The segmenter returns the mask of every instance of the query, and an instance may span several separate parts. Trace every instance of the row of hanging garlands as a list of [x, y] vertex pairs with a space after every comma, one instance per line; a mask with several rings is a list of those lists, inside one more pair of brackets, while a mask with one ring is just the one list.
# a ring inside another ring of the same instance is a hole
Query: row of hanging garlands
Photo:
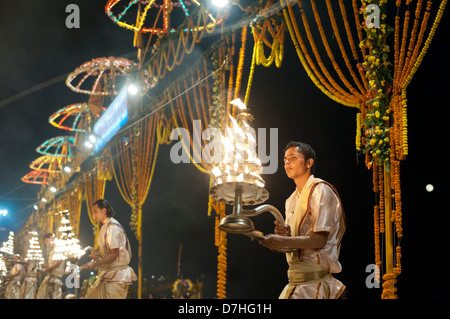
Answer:
[[[114, 176], [122, 195], [132, 209], [131, 223], [139, 241], [139, 275], [142, 270], [142, 208], [149, 191], [159, 144], [170, 142], [169, 135], [173, 127], [182, 127], [192, 132], [192, 120], [201, 119], [203, 127], [223, 127], [227, 124], [226, 115], [234, 112], [229, 103], [233, 98], [242, 97], [248, 104], [255, 65], [281, 67], [286, 34], [292, 42], [302, 66], [315, 85], [329, 97], [340, 104], [356, 108], [356, 149], [364, 153], [367, 168], [373, 170], [373, 187], [378, 199], [374, 207], [375, 261], [383, 273], [383, 298], [396, 298], [395, 281], [401, 270], [401, 251], [402, 223], [400, 173], [400, 163], [408, 153], [406, 102], [406, 89], [424, 57], [436, 31], [446, 5], [446, 0], [434, 7], [431, 1], [396, 1], [394, 8], [388, 8], [386, 1], [352, 1], [350, 8], [341, 0], [337, 2], [325, 1], [283, 1], [237, 2], [244, 14], [227, 28], [221, 15], [214, 16], [202, 7], [190, 15], [185, 2], [180, 1], [178, 5], [186, 14], [186, 21], [176, 29], [169, 28], [170, 14], [175, 5], [168, 0], [157, 6], [155, 1], [130, 1], [123, 11], [114, 13], [113, 9], [120, 1], [108, 1], [105, 11], [112, 20], [120, 26], [134, 31], [134, 44], [138, 49], [139, 63], [134, 64], [130, 72], [117, 73], [112, 60], [110, 69], [89, 69], [89, 63], [71, 75], [85, 73], [80, 82], [70, 88], [92, 95], [87, 108], [90, 112], [86, 120], [77, 122], [81, 132], [76, 133], [74, 145], [79, 145], [102, 110], [103, 102], [99, 96], [113, 95], [116, 75], [130, 74], [140, 79], [146, 88], [157, 88], [156, 84], [182, 63], [206, 34], [214, 34], [220, 27], [220, 39], [212, 51], [164, 88], [156, 99], [143, 92], [140, 106], [141, 114], [147, 114], [144, 119], [125, 132], [126, 138], [117, 139], [114, 145], [96, 158], [95, 167], [69, 186], [64, 198], [88, 201], [88, 210], [95, 198], [104, 197], [104, 182]], [[215, 243], [218, 248], [218, 265], [217, 298], [226, 298], [226, 234], [217, 228], [218, 221], [225, 215], [225, 204], [210, 200], [210, 207], [216, 211], [216, 232]], [[243, 66], [250, 28], [254, 39], [251, 65]], [[62, 180], [52, 173], [34, 169], [31, 177], [41, 178], [44, 184], [48, 184], [50, 178]], [[91, 87], [83, 92], [81, 88], [87, 77], [96, 76]], [[205, 161], [195, 164], [200, 171], [209, 173], [211, 168]], [[137, 11], [132, 22], [124, 22], [134, 6]], [[194, 137], [184, 145], [193, 150]], [[381, 255], [380, 244], [385, 241], [385, 255]], [[248, 74], [246, 85], [242, 85], [243, 73]], [[146, 46], [143, 40], [144, 35], [149, 35]], [[214, 66], [212, 70], [208, 63], [211, 57]], [[91, 219], [97, 233], [99, 226]], [[151, 42], [154, 35], [158, 35], [155, 43]], [[47, 191], [43, 187], [40, 197]], [[68, 85], [74, 79], [69, 76]]]
[[[165, 1], [161, 5], [156, 1], [145, 2], [131, 1], [116, 19], [112, 10], [120, 1], [109, 1], [105, 8], [107, 15], [120, 25], [137, 31], [124, 22], [118, 23], [126, 12], [130, 13], [133, 5], [137, 7], [137, 26], [152, 10], [156, 16], [152, 22], [153, 28], [140, 30], [135, 36], [134, 43], [138, 48], [138, 63], [124, 58], [107, 57], [94, 59], [79, 66], [67, 77], [66, 84], [73, 91], [89, 95], [89, 102], [65, 106], [50, 116], [49, 123], [58, 128], [75, 133], [75, 135], [54, 137], [44, 142], [36, 150], [41, 156], [29, 164], [32, 171], [21, 178], [24, 182], [42, 185], [38, 197], [39, 202], [18, 237], [24, 236], [32, 229], [38, 229], [40, 233], [53, 232], [58, 226], [54, 217], [59, 211], [68, 209], [77, 235], [79, 231], [79, 223], [82, 201], [85, 201], [96, 240], [100, 224], [93, 219], [91, 211], [92, 203], [98, 198], [104, 198], [106, 181], [114, 178], [124, 199], [131, 207], [131, 226], [139, 242], [139, 267], [138, 298], [142, 295], [142, 206], [149, 192], [159, 145], [170, 141], [170, 133], [176, 122], [191, 123], [195, 119], [202, 119], [203, 128], [208, 126], [211, 111], [209, 107], [213, 100], [214, 84], [212, 75], [217, 76], [210, 64], [208, 53], [187, 72], [156, 97], [151, 98], [145, 93], [152, 88], [171, 71], [183, 61], [185, 55], [190, 54], [196, 45], [200, 43], [205, 34], [211, 34], [221, 22], [221, 13], [211, 14], [197, 2], [190, 3]], [[93, 125], [105, 110], [106, 99], [115, 97], [126, 82], [131, 79], [142, 81], [142, 98], [136, 107], [140, 120], [121, 133], [119, 138], [86, 165], [86, 159], [91, 159], [92, 151], [85, 147], [91, 136]], [[187, 18], [176, 30], [169, 27], [170, 14], [174, 8], [182, 9]], [[157, 65], [157, 76], [151, 71], [152, 67], [142, 65], [150, 47]], [[175, 98], [167, 98], [180, 89], [180, 85], [184, 87], [183, 91], [190, 90], [185, 96], [178, 92]], [[142, 36], [145, 32], [150, 34], [146, 47], [142, 46]], [[197, 97], [202, 97], [200, 114], [199, 107]], [[152, 42], [154, 34], [159, 35], [157, 40]], [[195, 106], [194, 115], [191, 109], [191, 102]], [[161, 18], [164, 26], [158, 29]], [[155, 53], [161, 45], [161, 54]], [[198, 86], [198, 81], [204, 82], [202, 87]]]

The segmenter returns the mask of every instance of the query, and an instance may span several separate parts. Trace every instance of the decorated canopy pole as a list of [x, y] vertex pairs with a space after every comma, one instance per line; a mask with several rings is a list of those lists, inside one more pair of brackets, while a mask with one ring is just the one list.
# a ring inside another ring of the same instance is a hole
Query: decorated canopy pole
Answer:
[[[318, 6], [314, 0], [307, 2], [281, 0], [285, 22], [300, 61], [310, 79], [322, 92], [335, 101], [343, 105], [359, 109], [356, 119], [356, 149], [364, 153], [366, 166], [373, 171], [373, 188], [378, 197], [374, 209], [375, 253], [375, 262], [379, 268], [384, 271], [382, 298], [397, 298], [395, 284], [396, 278], [401, 272], [401, 253], [400, 240], [403, 236], [400, 179], [400, 161], [404, 160], [408, 154], [407, 117], [407, 107], [406, 90], [423, 59], [437, 29], [447, 2], [443, 0], [434, 11], [432, 1], [417, 0], [395, 1], [396, 14], [393, 27], [388, 24], [387, 0], [363, 0], [360, 7], [354, 0], [349, 10], [353, 11], [354, 21], [350, 19], [351, 15], [344, 1], [334, 2], [330, 0], [325, 0], [326, 10]], [[332, 50], [322, 19], [329, 19], [334, 37], [340, 50]], [[338, 27], [338, 17], [343, 21], [344, 31]], [[394, 37], [393, 46], [389, 44], [389, 36], [392, 32]], [[341, 57], [344, 63], [338, 64], [336, 57]], [[381, 256], [383, 238], [385, 255]], [[314, 26], [320, 37], [313, 35]], [[324, 63], [328, 58], [333, 68]], [[353, 35], [355, 31], [359, 42], [355, 41]], [[435, 19], [430, 27], [432, 14]], [[356, 23], [356, 28], [352, 28], [351, 23]], [[319, 49], [321, 45], [326, 53]], [[322, 17], [325, 10], [327, 17]], [[308, 3], [310, 8], [304, 9]]]

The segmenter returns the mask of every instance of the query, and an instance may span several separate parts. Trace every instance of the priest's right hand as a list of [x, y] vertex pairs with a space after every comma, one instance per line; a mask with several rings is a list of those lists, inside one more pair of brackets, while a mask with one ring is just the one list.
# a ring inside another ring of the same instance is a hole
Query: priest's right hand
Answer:
[[275, 230], [274, 233], [281, 236], [290, 236], [291, 234], [291, 230], [290, 225], [286, 224], [283, 225], [277, 221], [274, 221], [275, 226]]
[[93, 259], [97, 259], [101, 256], [100, 255], [99, 251], [98, 251], [94, 249], [90, 249], [91, 253], [89, 256], [90, 257]]

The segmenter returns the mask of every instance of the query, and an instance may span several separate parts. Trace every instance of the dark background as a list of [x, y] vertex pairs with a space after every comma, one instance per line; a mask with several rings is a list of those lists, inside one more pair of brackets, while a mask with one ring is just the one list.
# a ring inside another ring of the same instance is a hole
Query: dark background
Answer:
[[[270, 196], [268, 202], [284, 212], [284, 202], [296, 186], [285, 175], [281, 160], [285, 144], [291, 140], [299, 140], [311, 144], [317, 152], [316, 175], [334, 184], [340, 192], [346, 213], [347, 231], [343, 241], [340, 259], [344, 270], [335, 276], [347, 285], [350, 299], [380, 298], [381, 289], [367, 289], [365, 267], [374, 262], [373, 225], [373, 195], [371, 172], [365, 168], [363, 155], [358, 155], [355, 149], [355, 124], [356, 110], [337, 104], [318, 90], [302, 68], [287, 32], [282, 68], [256, 68], [249, 106], [255, 118], [253, 128], [278, 128], [278, 172], [264, 177]], [[428, 53], [408, 88], [409, 155], [401, 166], [402, 198], [403, 206], [402, 273], [398, 279], [399, 297], [403, 299], [432, 299], [449, 297], [442, 278], [446, 243], [444, 236], [447, 227], [444, 178], [446, 164], [448, 89], [449, 85], [448, 16], [446, 11]], [[0, 102], [28, 89], [69, 73], [83, 63], [97, 57], [122, 56], [134, 51], [131, 32], [112, 23], [104, 12], [105, 1], [59, 1], [53, 0], [35, 1], [0, 1]], [[178, 250], [182, 243], [181, 272], [184, 278], [204, 281], [204, 298], [216, 298], [216, 262], [217, 250], [214, 244], [214, 216], [207, 216], [209, 176], [200, 172], [191, 164], [173, 164], [169, 157], [170, 146], [161, 145], [151, 190], [143, 209], [143, 273], [146, 283], [156, 284], [162, 275], [167, 283], [176, 278]], [[30, 215], [40, 186], [25, 184], [19, 179], [30, 171], [28, 166], [37, 156], [36, 147], [49, 138], [68, 134], [48, 124], [48, 117], [58, 109], [75, 102], [87, 102], [89, 96], [72, 92], [62, 80], [0, 106], [0, 208], [9, 209], [6, 217], [0, 216], [0, 242], [6, 241], [9, 230], [18, 231]], [[229, 234], [228, 239], [227, 298], [277, 298], [287, 281], [285, 256], [271, 252], [244, 236]], [[129, 233], [134, 256], [131, 266], [137, 271], [137, 243], [129, 227], [131, 210], [121, 197], [114, 180], [107, 183], [105, 195], [117, 212], [116, 217]], [[84, 202], [81, 215], [80, 238], [82, 246], [93, 245], [92, 231]], [[78, 4], [81, 14], [81, 28], [67, 30], [65, 8], [70, 3]], [[273, 218], [268, 214], [255, 217], [255, 225], [265, 233], [271, 232]], [[424, 188], [430, 182], [436, 189], [429, 194]], [[251, 56], [251, 47], [249, 43], [247, 57]]]

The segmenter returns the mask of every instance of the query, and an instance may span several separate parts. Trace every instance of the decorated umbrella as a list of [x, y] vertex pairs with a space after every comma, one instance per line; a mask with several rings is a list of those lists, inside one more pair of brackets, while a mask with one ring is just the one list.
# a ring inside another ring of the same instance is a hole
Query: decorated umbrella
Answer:
[[22, 177], [21, 180], [26, 183], [36, 184], [47, 185], [49, 181], [48, 181], [50, 174], [49, 172], [45, 171], [41, 171], [33, 170]]
[[89, 114], [89, 107], [87, 103], [76, 103], [64, 107], [52, 114], [49, 118], [49, 123], [54, 126], [58, 128], [70, 131], [79, 132], [85, 132], [85, 129], [79, 127], [80, 121]]
[[[175, 32], [175, 28], [171, 28], [171, 15], [175, 15], [180, 14], [186, 18], [191, 18], [191, 7], [196, 9], [202, 5], [197, 1], [186, 1], [180, 0], [176, 1], [166, 0], [152, 0], [148, 1], [138, 0], [133, 0], [124, 5], [125, 1], [117, 0], [109, 0], [105, 7], [105, 11], [108, 17], [115, 23], [121, 27], [142, 33], [147, 33], [162, 34]], [[202, 30], [220, 23], [223, 20], [220, 18], [216, 18], [210, 13], [204, 10], [202, 6], [198, 20], [202, 20], [202, 25], [195, 28]], [[126, 22], [127, 12], [129, 17], [134, 9], [137, 18], [127, 19], [134, 22]], [[183, 30], [188, 31], [193, 30], [188, 27]], [[162, 22], [160, 20], [162, 15]]]
[[37, 171], [41, 171], [46, 172], [52, 174], [57, 174], [61, 172], [61, 164], [66, 161], [64, 157], [60, 157], [49, 155], [43, 155], [36, 159], [30, 164], [30, 168]]
[[[116, 89], [116, 78], [126, 76], [135, 68], [137, 64], [130, 60], [123, 58], [109, 57], [107, 58], [97, 58], [83, 64], [76, 68], [73, 72], [69, 74], [66, 80], [66, 85], [72, 90], [79, 93], [83, 93], [91, 95], [115, 95], [119, 92]], [[104, 83], [100, 83], [101, 80]]]
[[[132, 0], [126, 3], [120, 0], [109, 0], [105, 7], [106, 14], [112, 21], [121, 27], [134, 31], [133, 45], [138, 48], [139, 72], [139, 80], [143, 88], [140, 94], [144, 94], [147, 89], [156, 85], [157, 81], [164, 77], [167, 71], [172, 71], [176, 65], [180, 65], [185, 54], [190, 54], [206, 33], [212, 33], [218, 25], [222, 23], [223, 17], [227, 14], [227, 10], [217, 10], [215, 16], [203, 5], [197, 1], [145, 0]], [[152, 55], [144, 68], [143, 65], [150, 47]], [[142, 34], [150, 34], [145, 47], [142, 41]], [[153, 42], [153, 35], [160, 35], [159, 39]], [[164, 45], [160, 46], [163, 41]], [[177, 24], [173, 24], [175, 20]]]
[[72, 149], [75, 145], [75, 141], [74, 137], [68, 136], [57, 136], [59, 137], [54, 137], [47, 140], [40, 145], [36, 150], [39, 153], [43, 155], [48, 155], [56, 157], [65, 157], [72, 158]]

